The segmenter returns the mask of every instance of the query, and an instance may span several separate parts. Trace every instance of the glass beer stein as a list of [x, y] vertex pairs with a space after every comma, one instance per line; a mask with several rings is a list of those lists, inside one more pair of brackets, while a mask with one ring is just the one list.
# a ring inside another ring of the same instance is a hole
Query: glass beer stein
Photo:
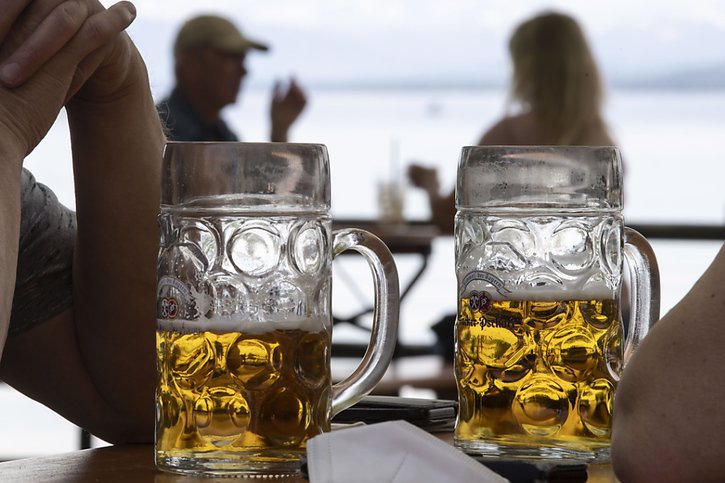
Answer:
[[[459, 395], [459, 412], [455, 429], [455, 445], [470, 454], [503, 458], [605, 460], [609, 457], [613, 399], [623, 364], [659, 316], [659, 277], [653, 252], [642, 235], [623, 226], [620, 152], [614, 147], [569, 147], [485, 146], [463, 148], [459, 166], [456, 191], [455, 249], [458, 296], [455, 371]], [[619, 297], [625, 260], [631, 280], [630, 297]], [[626, 338], [621, 312], [625, 308], [631, 314]]]
[[[159, 218], [161, 240], [158, 262], [157, 325], [156, 464], [162, 471], [204, 475], [281, 475], [297, 473], [307, 439], [330, 429], [330, 417], [368, 394], [384, 373], [394, 351], [398, 319], [398, 278], [392, 255], [382, 242], [368, 232], [351, 228], [331, 233], [329, 161], [324, 145], [269, 143], [168, 143], [163, 156], [161, 211]], [[331, 332], [331, 261], [334, 256], [350, 248], [365, 256], [374, 273], [376, 307], [370, 347], [357, 370], [346, 380], [332, 386], [330, 368]]]

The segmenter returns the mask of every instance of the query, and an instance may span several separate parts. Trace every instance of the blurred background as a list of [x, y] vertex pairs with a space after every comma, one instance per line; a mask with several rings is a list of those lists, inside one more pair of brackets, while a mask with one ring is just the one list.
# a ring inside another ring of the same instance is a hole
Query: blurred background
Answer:
[[[505, 114], [510, 68], [506, 42], [516, 24], [546, 9], [573, 15], [583, 27], [604, 77], [606, 91], [605, 116], [625, 161], [625, 221], [636, 223], [722, 224], [725, 217], [725, 154], [722, 148], [725, 124], [725, 3], [721, 0], [683, 1], [611, 0], [607, 2], [509, 0], [335, 0], [256, 2], [249, 0], [192, 1], [135, 0], [139, 15], [129, 31], [147, 62], [156, 101], [168, 95], [173, 85], [172, 43], [180, 24], [190, 16], [209, 12], [229, 17], [248, 36], [271, 44], [269, 53], [250, 53], [247, 59], [248, 74], [237, 104], [224, 112], [225, 119], [244, 141], [267, 141], [270, 129], [268, 108], [274, 81], [295, 78], [308, 94], [308, 106], [290, 132], [290, 141], [326, 143], [332, 168], [333, 216], [344, 218], [375, 218], [378, 214], [376, 185], [381, 181], [404, 179], [405, 168], [411, 162], [438, 167], [445, 191], [452, 189], [460, 147], [476, 143], [482, 132]], [[0, 424], [5, 430], [0, 455], [13, 457], [69, 451], [78, 448], [78, 428], [3, 385], [0, 389]], [[452, 239], [443, 237], [435, 241], [429, 268], [402, 306], [401, 340], [412, 343], [432, 343], [431, 325], [456, 306]], [[652, 242], [661, 265], [663, 313], [680, 299], [709, 263], [721, 245], [719, 241], [656, 241]], [[40, 181], [50, 186], [64, 204], [74, 207], [70, 146], [66, 121], [63, 116], [26, 163]], [[344, 278], [368, 285], [365, 264], [346, 258], [336, 263], [334, 312], [355, 312], [362, 303]], [[430, 215], [424, 194], [410, 187], [405, 194], [404, 214], [408, 220], [424, 220]], [[397, 259], [404, 284], [419, 261], [401, 256]], [[344, 331], [335, 337], [361, 337]]]

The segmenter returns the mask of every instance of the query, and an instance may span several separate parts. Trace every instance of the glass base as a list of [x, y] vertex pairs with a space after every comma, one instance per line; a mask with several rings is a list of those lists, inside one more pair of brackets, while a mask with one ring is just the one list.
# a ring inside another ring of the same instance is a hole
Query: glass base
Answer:
[[192, 452], [186, 451], [181, 454], [170, 454], [166, 452], [156, 452], [156, 465], [159, 470], [176, 474], [212, 477], [238, 477], [271, 479], [272, 478], [282, 478], [301, 474], [300, 458], [261, 458], [257, 455], [250, 457], [242, 453], [222, 451], [208, 452]]
[[584, 449], [580, 447], [554, 446], [538, 446], [479, 440], [465, 440], [454, 438], [454, 446], [470, 456], [481, 459], [514, 460], [520, 460], [536, 462], [550, 462], [554, 464], [604, 463], [610, 461], [610, 449], [609, 445]]

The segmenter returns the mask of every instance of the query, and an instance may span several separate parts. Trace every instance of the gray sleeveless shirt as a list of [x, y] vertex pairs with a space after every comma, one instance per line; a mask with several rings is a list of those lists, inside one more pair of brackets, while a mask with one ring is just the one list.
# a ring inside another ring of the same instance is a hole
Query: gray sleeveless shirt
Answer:
[[17, 274], [11, 316], [9, 335], [14, 335], [43, 322], [72, 306], [72, 270], [73, 254], [76, 232], [75, 213], [60, 204], [53, 192], [47, 187], [37, 182], [29, 171], [23, 168], [21, 191], [21, 218]]

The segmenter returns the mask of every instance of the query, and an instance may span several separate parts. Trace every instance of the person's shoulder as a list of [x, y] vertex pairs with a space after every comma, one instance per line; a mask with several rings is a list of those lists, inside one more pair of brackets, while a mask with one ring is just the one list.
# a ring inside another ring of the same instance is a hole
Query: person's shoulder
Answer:
[[537, 123], [533, 116], [529, 113], [522, 113], [524, 114], [510, 115], [499, 120], [482, 135], [478, 144], [485, 145], [506, 145], [529, 144], [537, 144], [536, 139], [539, 135], [539, 128]]

